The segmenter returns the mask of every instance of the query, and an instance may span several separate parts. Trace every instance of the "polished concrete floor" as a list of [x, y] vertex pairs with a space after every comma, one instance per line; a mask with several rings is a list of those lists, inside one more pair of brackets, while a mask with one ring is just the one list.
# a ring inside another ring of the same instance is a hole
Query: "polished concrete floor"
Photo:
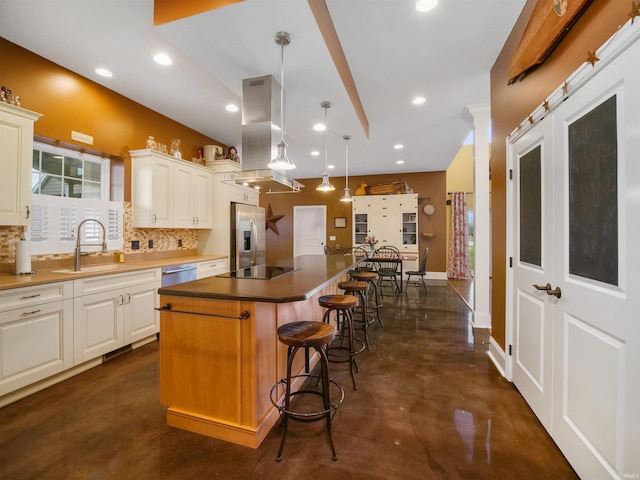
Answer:
[[0, 479], [303, 479], [560, 479], [577, 478], [574, 472], [512, 384], [503, 379], [487, 358], [488, 333], [469, 328], [469, 309], [449, 285], [430, 285], [430, 296], [414, 286], [400, 298], [386, 297], [382, 328], [376, 325], [371, 331], [372, 349], [359, 356], [358, 390], [352, 389], [346, 365], [332, 364], [332, 377], [345, 388], [345, 399], [334, 418], [334, 433], [339, 459], [332, 461], [324, 423], [291, 423], [281, 463], [275, 461], [282, 429], [277, 424], [258, 449], [246, 448], [166, 426], [164, 409], [159, 403], [158, 342], [112, 359], [103, 365], [0, 409]]

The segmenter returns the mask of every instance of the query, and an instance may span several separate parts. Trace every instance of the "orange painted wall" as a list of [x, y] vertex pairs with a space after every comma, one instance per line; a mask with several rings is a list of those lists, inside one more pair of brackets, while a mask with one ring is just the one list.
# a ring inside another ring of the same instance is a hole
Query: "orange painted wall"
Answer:
[[[344, 247], [352, 245], [352, 204], [338, 201], [344, 192], [345, 182], [344, 176], [339, 178], [331, 178], [331, 183], [337, 188], [332, 192], [319, 192], [315, 189], [321, 182], [321, 178], [296, 179], [306, 186], [300, 193], [290, 194], [260, 195], [260, 205], [266, 208], [270, 205], [274, 215], [285, 215], [276, 223], [279, 235], [270, 230], [267, 231], [267, 263], [293, 256], [293, 214], [294, 206], [313, 205], [327, 205], [327, 243], [331, 247], [338, 245]], [[430, 197], [430, 201], [436, 208], [436, 212], [430, 217], [424, 214], [420, 207], [418, 212], [419, 232], [437, 233], [436, 238], [429, 240], [419, 239], [419, 251], [429, 246], [429, 253], [427, 269], [431, 271], [446, 272], [446, 171], [386, 175], [350, 176], [349, 185], [352, 195], [362, 182], [373, 185], [395, 182], [399, 180], [406, 180], [410, 188], [422, 198]], [[347, 221], [347, 228], [334, 228], [334, 217], [345, 217]], [[336, 235], [336, 241], [328, 241], [331, 235]]]
[[493, 245], [492, 258], [492, 292], [492, 336], [504, 350], [506, 342], [506, 314], [505, 310], [506, 290], [506, 204], [507, 180], [505, 139], [533, 110], [543, 103], [546, 97], [555, 90], [580, 66], [587, 60], [587, 51], [596, 51], [627, 19], [632, 7], [630, 0], [595, 0], [543, 65], [520, 81], [507, 85], [509, 63], [537, 0], [528, 0], [520, 17], [491, 71], [492, 163], [492, 241]]
[[[21, 98], [22, 107], [45, 115], [35, 123], [35, 134], [67, 143], [86, 147], [125, 159], [125, 166], [129, 150], [145, 148], [146, 139], [151, 134], [156, 140], [169, 146], [172, 138], [180, 138], [183, 158], [192, 158], [203, 145], [220, 143], [110, 90], [95, 83], [0, 37], [0, 56], [3, 65], [0, 82]], [[73, 141], [70, 136], [72, 130], [93, 136], [94, 144], [90, 146]], [[129, 168], [125, 168], [124, 175], [120, 175], [125, 201], [130, 201]]]

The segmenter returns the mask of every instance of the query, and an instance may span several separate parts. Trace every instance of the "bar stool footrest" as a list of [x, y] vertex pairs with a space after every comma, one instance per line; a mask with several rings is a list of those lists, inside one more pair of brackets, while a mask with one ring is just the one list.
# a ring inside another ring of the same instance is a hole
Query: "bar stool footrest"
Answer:
[[[329, 408], [321, 411], [305, 412], [287, 410], [285, 406], [274, 399], [274, 392], [281, 386], [286, 389], [287, 379], [284, 378], [274, 384], [271, 390], [270, 397], [271, 402], [278, 410], [281, 416], [287, 414], [291, 420], [303, 422], [311, 422], [325, 419], [327, 414], [330, 414], [331, 421], [336, 413], [338, 408], [344, 400], [344, 389], [338, 383], [329, 378], [329, 383], [334, 385], [340, 394], [340, 399], [335, 403], [330, 403]], [[323, 393], [322, 391], [306, 389], [302, 388], [290, 394], [291, 398], [297, 395], [312, 394], [322, 397]], [[314, 379], [319, 381], [323, 378], [319, 375], [302, 374], [290, 377], [292, 380], [297, 378]]]

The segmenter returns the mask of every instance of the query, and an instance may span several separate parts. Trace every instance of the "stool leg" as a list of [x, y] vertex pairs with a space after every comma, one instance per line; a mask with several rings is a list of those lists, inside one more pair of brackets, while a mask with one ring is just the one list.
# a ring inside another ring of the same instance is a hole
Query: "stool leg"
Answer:
[[[335, 309], [330, 306], [323, 316], [323, 322], [330, 324], [330, 313], [335, 310], [336, 314], [336, 319], [337, 325], [340, 325], [342, 329], [340, 333], [341, 343], [344, 335], [344, 329], [347, 329], [347, 336], [349, 344], [349, 362], [350, 374], [352, 378], [354, 389], [357, 389], [357, 385], [354, 373], [354, 365], [356, 373], [360, 371], [357, 362], [356, 357], [354, 329], [353, 314], [352, 310], [346, 309]], [[330, 349], [330, 343], [324, 347], [327, 357]], [[316, 386], [319, 384], [320, 380], [317, 381]]]
[[365, 345], [367, 351], [370, 351], [370, 347], [368, 333], [368, 325], [367, 306], [367, 302], [365, 296], [363, 292], [357, 292], [360, 298], [361, 308], [361, 313]]
[[384, 326], [379, 311], [382, 306], [382, 298], [379, 294], [376, 282], [372, 280], [368, 282], [371, 288], [372, 286], [375, 305], [373, 308], [375, 308], [375, 314], [380, 325], [382, 327]]
[[287, 375], [285, 395], [285, 409], [282, 413], [281, 420], [283, 431], [280, 445], [276, 460], [280, 462], [285, 441], [288, 427], [289, 416], [287, 412], [290, 410], [291, 386], [291, 370], [294, 357], [299, 348], [300, 347], [294, 347], [288, 346], [287, 363]]
[[356, 371], [359, 371], [356, 358], [355, 349], [353, 318], [352, 311], [348, 310], [343, 313], [343, 314], [347, 323], [348, 337], [349, 341], [350, 355], [349, 368], [350, 366], [350, 376], [351, 374], [354, 389], [358, 389], [356, 382], [354, 371], [354, 366], [356, 367]]
[[324, 408], [327, 413], [325, 415], [328, 435], [332, 453], [332, 458], [334, 461], [338, 459], [333, 438], [331, 426], [332, 422], [330, 408], [330, 389], [329, 374], [328, 359], [326, 353], [322, 347], [316, 349], [320, 356], [323, 396]]

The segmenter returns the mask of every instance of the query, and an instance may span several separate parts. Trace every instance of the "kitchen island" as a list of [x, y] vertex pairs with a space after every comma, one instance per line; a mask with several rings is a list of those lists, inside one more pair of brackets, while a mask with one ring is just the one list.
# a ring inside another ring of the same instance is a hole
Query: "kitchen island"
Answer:
[[[290, 271], [269, 280], [245, 278], [242, 271], [235, 277], [216, 276], [160, 289], [160, 388], [161, 404], [168, 406], [167, 423], [173, 426], [250, 447], [257, 448], [279, 418], [277, 409], [270, 402], [271, 387], [286, 375], [286, 346], [278, 344], [277, 327], [290, 322], [301, 320], [321, 320], [324, 313], [317, 300], [322, 295], [338, 293], [338, 283], [347, 278], [347, 272], [360, 261], [352, 256], [324, 255], [307, 255], [277, 262], [272, 266]], [[294, 365], [298, 373], [304, 368], [302, 355]]]

